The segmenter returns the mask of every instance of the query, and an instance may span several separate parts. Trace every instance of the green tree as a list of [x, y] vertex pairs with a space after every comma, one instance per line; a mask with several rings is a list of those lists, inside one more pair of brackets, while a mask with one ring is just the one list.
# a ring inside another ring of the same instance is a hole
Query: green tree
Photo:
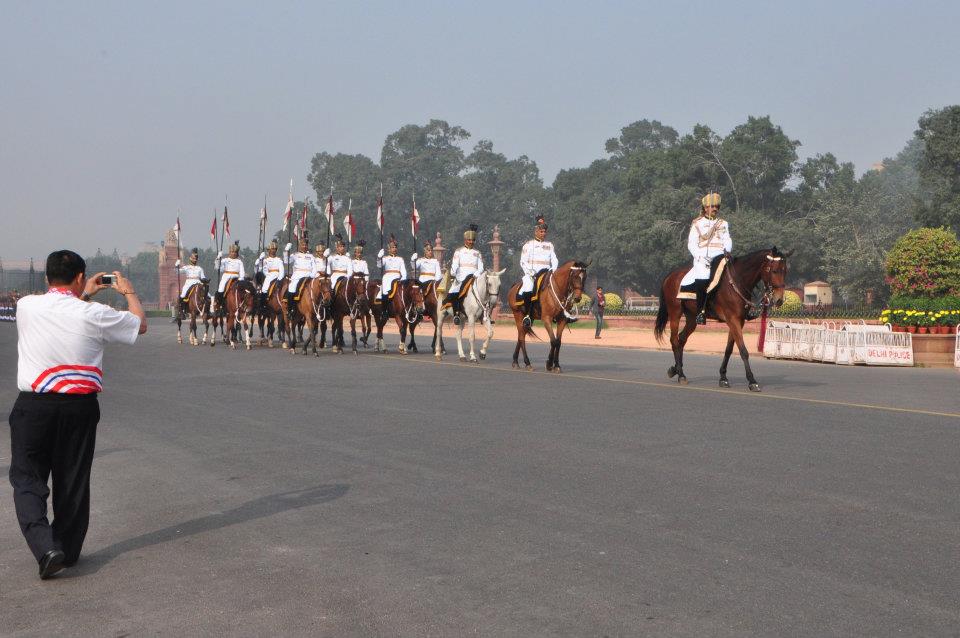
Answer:
[[960, 104], [937, 110], [927, 111], [919, 120], [919, 127], [914, 136], [924, 144], [919, 160], [920, 194], [915, 208], [917, 221], [926, 226], [948, 226], [960, 232]]

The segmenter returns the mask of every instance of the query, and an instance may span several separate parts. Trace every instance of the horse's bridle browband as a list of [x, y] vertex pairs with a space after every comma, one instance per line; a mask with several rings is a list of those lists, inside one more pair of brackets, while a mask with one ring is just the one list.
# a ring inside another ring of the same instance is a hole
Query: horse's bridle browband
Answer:
[[[727, 269], [727, 275], [728, 281], [735, 292], [741, 299], [745, 303], [745, 307], [749, 309], [764, 309], [769, 308], [772, 293], [778, 288], [785, 288], [785, 286], [773, 286], [762, 279], [764, 287], [764, 291], [759, 304], [755, 303], [744, 295], [736, 284], [734, 276], [730, 273], [733, 271], [733, 258], [728, 260]], [[783, 260], [783, 256], [775, 256], [767, 254], [766, 257], [769, 261], [779, 262]]]

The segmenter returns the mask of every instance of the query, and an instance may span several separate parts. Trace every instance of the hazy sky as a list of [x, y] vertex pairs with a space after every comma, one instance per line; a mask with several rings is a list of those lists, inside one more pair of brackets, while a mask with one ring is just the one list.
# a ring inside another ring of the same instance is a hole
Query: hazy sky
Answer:
[[537, 162], [547, 185], [562, 168], [583, 166], [604, 155], [604, 141], [638, 118], [658, 119], [686, 133], [699, 121], [724, 134], [751, 115], [768, 115], [802, 145], [801, 157], [830, 151], [863, 169], [901, 150], [922, 111], [960, 102], [957, 35], [960, 2], [785, 2], [412, 2], [57, 2], [0, 0], [0, 257], [6, 261], [45, 256], [52, 249], [135, 251], [145, 241], [159, 241], [181, 207], [185, 243], [205, 245], [213, 207], [221, 208], [228, 193], [234, 237], [255, 244], [257, 217], [265, 193], [275, 227], [292, 176], [297, 197], [304, 197], [310, 157], [318, 151], [363, 153], [378, 161], [384, 136], [404, 125], [440, 117], [473, 133], [469, 145], [485, 137], [510, 158], [525, 153]]

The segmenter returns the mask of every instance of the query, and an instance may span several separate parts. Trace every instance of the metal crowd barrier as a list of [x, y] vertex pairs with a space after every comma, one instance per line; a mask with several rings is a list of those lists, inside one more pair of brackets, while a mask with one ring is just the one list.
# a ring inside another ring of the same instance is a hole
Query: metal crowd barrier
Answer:
[[[768, 325], [763, 352], [764, 357], [835, 363], [842, 365], [880, 365], [913, 366], [912, 334], [893, 332], [891, 325], [869, 325], [862, 321], [858, 323], [845, 322], [842, 326], [835, 322], [812, 324], [808, 321], [797, 323], [771, 321]], [[960, 356], [956, 361], [960, 368]], [[957, 337], [960, 344], [960, 332]]]
[[16, 306], [5, 306], [0, 306], [0, 321], [4, 321], [13, 322], [16, 320]]

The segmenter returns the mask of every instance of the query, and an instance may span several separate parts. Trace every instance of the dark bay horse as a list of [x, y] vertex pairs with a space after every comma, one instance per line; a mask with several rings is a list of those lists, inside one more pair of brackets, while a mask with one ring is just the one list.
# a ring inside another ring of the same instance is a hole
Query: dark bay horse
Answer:
[[[251, 338], [256, 297], [256, 290], [254, 284], [248, 279], [234, 279], [224, 291], [225, 313], [214, 312], [213, 317], [214, 333], [218, 323], [225, 334], [225, 341], [230, 343], [231, 348], [236, 349], [237, 345], [238, 333], [242, 327], [246, 350], [252, 350]], [[211, 342], [212, 347], [215, 343], [215, 337]]]
[[366, 277], [362, 273], [353, 275], [338, 288], [333, 298], [331, 310], [331, 341], [333, 345], [334, 352], [342, 353], [344, 345], [344, 334], [343, 321], [346, 316], [350, 319], [353, 353], [358, 354], [357, 346], [356, 323], [357, 319], [361, 319], [361, 330], [363, 330], [363, 315], [369, 315], [369, 308]]
[[[399, 282], [396, 293], [390, 302], [390, 313], [397, 324], [400, 334], [400, 342], [398, 349], [401, 354], [407, 354], [405, 342], [408, 329], [422, 321], [424, 309], [424, 301], [422, 292], [419, 282], [407, 279]], [[382, 303], [379, 298], [380, 280], [373, 280], [368, 285], [368, 296], [371, 300], [370, 311], [377, 328], [377, 336], [376, 351], [381, 352], [387, 351], [383, 338], [383, 328], [389, 320], [382, 315]]]
[[291, 354], [296, 353], [297, 339], [297, 327], [302, 321], [307, 331], [307, 335], [303, 340], [303, 355], [307, 354], [308, 345], [312, 345], [312, 354], [319, 356], [317, 345], [317, 334], [319, 326], [329, 318], [332, 298], [329, 277], [322, 277], [308, 278], [301, 291], [299, 301], [294, 302], [293, 313], [291, 317], [285, 294], [283, 301], [283, 312], [290, 318], [288, 326], [289, 346]]
[[[209, 329], [210, 307], [208, 280], [204, 280], [190, 288], [187, 294], [187, 313], [190, 319], [188, 334], [190, 345], [200, 345], [197, 334], [197, 318], [199, 317], [204, 326], [204, 335], [202, 343], [206, 343]], [[183, 343], [181, 332], [182, 316], [178, 311], [176, 321], [178, 329], [178, 343]]]
[[[421, 283], [421, 290], [424, 301], [424, 316], [430, 318], [434, 329], [434, 335], [431, 344], [431, 352], [435, 349], [438, 336], [438, 326], [439, 308], [442, 304], [442, 296], [438, 294], [437, 289], [438, 281], [430, 281], [426, 283]], [[408, 344], [408, 350], [415, 353], [418, 352], [414, 332], [417, 324], [410, 325], [410, 340]], [[440, 342], [441, 352], [445, 353], [442, 337], [440, 337]]]
[[[783, 253], [775, 247], [730, 259], [706, 307], [707, 317], [727, 323], [728, 339], [720, 371], [719, 387], [730, 388], [726, 374], [728, 362], [735, 343], [743, 360], [750, 391], [760, 392], [760, 388], [749, 365], [749, 353], [743, 339], [743, 327], [749, 312], [760, 310], [772, 304], [778, 308], [783, 302], [788, 258], [793, 252]], [[668, 378], [678, 377], [678, 383], [687, 384], [687, 379], [683, 371], [683, 351], [688, 338], [695, 330], [696, 301], [677, 299], [681, 279], [691, 267], [685, 266], [674, 270], [663, 280], [660, 291], [660, 306], [656, 319], [654, 333], [657, 341], [661, 343], [666, 325], [670, 323], [670, 342], [676, 363], [668, 369]], [[764, 286], [763, 296], [759, 304], [752, 302], [753, 289], [762, 282]], [[681, 315], [686, 319], [682, 331], [678, 328]]]
[[[558, 373], [562, 372], [559, 361], [562, 333], [569, 322], [577, 318], [569, 313], [582, 297], [587, 269], [590, 263], [571, 260], [563, 263], [554, 272], [545, 274], [538, 297], [538, 302], [533, 305], [532, 318], [542, 320], [550, 339], [550, 350], [546, 364], [546, 370]], [[522, 350], [526, 370], [532, 370], [526, 347], [526, 335], [537, 336], [531, 328], [523, 326], [523, 302], [518, 299], [518, 293], [521, 283], [517, 282], [510, 289], [507, 296], [508, 303], [513, 313], [518, 334], [517, 344], [513, 356], [512, 366], [519, 369], [518, 356]]]
[[[283, 302], [284, 294], [289, 284], [289, 277], [283, 277], [273, 283], [266, 299], [266, 303], [258, 308], [257, 317], [260, 333], [260, 345], [267, 345], [272, 348], [275, 333], [283, 348], [287, 347], [286, 336], [286, 317], [283, 311]], [[264, 328], [265, 324], [267, 329], [265, 335]]]

